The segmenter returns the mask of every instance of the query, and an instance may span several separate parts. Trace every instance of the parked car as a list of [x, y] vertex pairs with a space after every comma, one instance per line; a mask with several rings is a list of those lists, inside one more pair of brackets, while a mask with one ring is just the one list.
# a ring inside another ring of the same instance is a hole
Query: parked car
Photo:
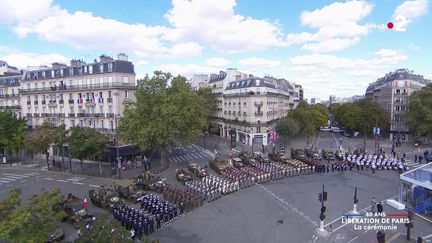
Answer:
[[342, 132], [342, 129], [338, 127], [331, 127], [331, 131], [333, 132], [337, 132], [338, 133]]
[[328, 127], [320, 127], [320, 131], [323, 131], [328, 132], [332, 130]]

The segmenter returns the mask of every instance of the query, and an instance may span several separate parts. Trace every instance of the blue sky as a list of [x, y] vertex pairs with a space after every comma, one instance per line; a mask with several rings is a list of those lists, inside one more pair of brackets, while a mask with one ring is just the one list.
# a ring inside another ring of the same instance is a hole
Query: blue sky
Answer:
[[[8, 61], [12, 65], [24, 68], [28, 66], [47, 65], [55, 61], [68, 63], [71, 58], [80, 58], [90, 62], [102, 54], [115, 55], [124, 51], [134, 63], [138, 78], [155, 70], [167, 71], [189, 77], [195, 74], [207, 74], [231, 67], [260, 76], [267, 74], [302, 84], [307, 98], [317, 97], [326, 100], [331, 93], [341, 98], [364, 93], [368, 83], [398, 68], [407, 68], [432, 79], [430, 55], [432, 51], [432, 38], [429, 30], [432, 19], [428, 0], [405, 1], [401, 0], [349, 1], [269, 1], [247, 0], [164, 0], [152, 1], [130, 0], [121, 1], [107, 0], [86, 1], [82, 0], [0, 0], [0, 59]], [[388, 22], [394, 22], [393, 30], [386, 27]]]

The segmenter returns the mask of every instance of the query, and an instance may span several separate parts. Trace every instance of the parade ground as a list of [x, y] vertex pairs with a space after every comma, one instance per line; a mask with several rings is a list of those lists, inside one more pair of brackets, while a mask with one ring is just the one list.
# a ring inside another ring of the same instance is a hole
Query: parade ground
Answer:
[[[321, 173], [296, 176], [253, 186], [225, 196], [196, 209], [166, 226], [151, 236], [152, 239], [157, 239], [161, 242], [246, 242], [336, 242], [345, 243], [376, 242], [376, 230], [355, 230], [352, 224], [341, 224], [342, 215], [353, 209], [354, 191], [357, 187], [358, 212], [369, 212], [373, 196], [378, 202], [382, 202], [386, 213], [401, 213], [384, 202], [388, 199], [398, 199], [399, 189], [399, 175], [397, 171], [378, 171], [374, 175], [370, 170], [354, 171]], [[118, 180], [65, 173], [48, 171], [29, 165], [2, 165], [0, 175], [4, 179], [0, 193], [0, 199], [4, 199], [11, 188], [18, 187], [22, 189], [24, 198], [33, 193], [37, 193], [43, 188], [49, 190], [58, 186], [64, 194], [71, 193], [83, 198], [88, 196], [88, 190], [97, 188], [104, 183], [108, 185], [126, 183], [128, 180]], [[170, 185], [181, 185], [175, 179], [175, 169], [183, 167], [188, 163], [177, 158], [196, 156], [198, 161], [203, 165], [211, 157], [209, 151], [199, 143], [187, 147], [182, 155], [170, 155], [169, 159], [171, 165], [169, 170], [160, 175], [166, 177]], [[328, 199], [325, 203], [326, 209], [324, 224], [326, 230], [330, 233], [328, 237], [318, 237], [315, 231], [319, 226], [319, 217], [321, 204], [318, 200], [318, 195], [322, 190], [323, 184], [328, 194]], [[411, 231], [412, 238], [429, 235], [432, 224], [417, 218]], [[386, 242], [409, 242], [405, 239], [406, 229], [403, 224], [398, 224], [396, 230], [386, 231]], [[336, 147], [340, 139], [328, 133], [310, 140], [319, 147]], [[207, 139], [207, 147], [218, 146], [219, 153], [227, 153], [227, 145], [215, 139]], [[109, 214], [108, 212], [89, 203], [89, 211], [96, 215]], [[301, 147], [304, 140], [291, 141], [291, 146]], [[71, 241], [76, 237], [75, 232], [71, 229], [66, 239]], [[344, 138], [344, 143], [354, 145], [360, 141]], [[406, 147], [406, 154], [413, 154], [412, 148]]]

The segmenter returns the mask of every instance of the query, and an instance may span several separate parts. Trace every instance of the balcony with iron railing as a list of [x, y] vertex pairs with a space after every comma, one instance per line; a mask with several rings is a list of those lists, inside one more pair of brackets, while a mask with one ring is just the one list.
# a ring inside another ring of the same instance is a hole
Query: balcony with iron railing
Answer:
[[62, 99], [60, 99], [59, 102], [59, 104], [64, 104], [64, 100]]
[[263, 112], [261, 111], [256, 111], [255, 114], [255, 116], [263, 116]]
[[112, 118], [113, 116], [114, 118], [114, 113], [106, 113], [106, 117]]
[[32, 117], [32, 113], [26, 113], [26, 117], [30, 117], [31, 118]]
[[56, 107], [57, 105], [57, 101], [55, 100], [50, 100], [48, 106], [51, 107]]
[[37, 118], [41, 116], [40, 115], [39, 113], [34, 113], [33, 116]]
[[85, 104], [87, 106], [95, 106], [96, 104], [94, 99], [86, 99]]
[[42, 100], [42, 105], [45, 105], [46, 104], [46, 100]]
[[107, 98], [107, 102], [110, 103], [114, 102], [113, 101], [113, 99], [114, 98], [111, 97]]
[[21, 106], [19, 105], [7, 105], [5, 106], [0, 106], [0, 109], [9, 110], [21, 109]]
[[68, 117], [75, 117], [75, 113], [68, 113]]
[[113, 83], [102, 83], [96, 84], [80, 85], [66, 86], [66, 85], [55, 87], [49, 87], [33, 88], [19, 89], [19, 93], [23, 94], [24, 93], [39, 93], [56, 92], [65, 90], [69, 91], [74, 90], [88, 90], [109, 89], [126, 89], [130, 90], [131, 89], [133, 90], [137, 88], [136, 84], [134, 83], [130, 83], [117, 82]]
[[263, 101], [255, 101], [255, 106], [257, 107], [261, 107], [263, 105]]
[[31, 101], [27, 101], [27, 103], [26, 101], [27, 105], [31, 105]]

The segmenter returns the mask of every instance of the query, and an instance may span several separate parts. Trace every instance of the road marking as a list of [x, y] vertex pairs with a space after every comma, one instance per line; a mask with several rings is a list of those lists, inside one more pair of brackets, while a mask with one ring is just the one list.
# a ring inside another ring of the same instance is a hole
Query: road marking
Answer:
[[69, 181], [63, 180], [58, 180], [56, 181], [62, 182], [69, 183]]
[[358, 238], [360, 237], [358, 236], [355, 237], [351, 240], [346, 243], [348, 243], [352, 242]]
[[100, 188], [100, 186], [91, 184], [89, 184], [89, 186], [97, 188]]
[[25, 173], [23, 173], [23, 175], [32, 176], [37, 176], [35, 174]]
[[49, 178], [42, 178], [46, 180], [51, 180], [51, 181], [55, 179]]
[[35, 172], [25, 172], [27, 173], [22, 173], [25, 174], [34, 175], [38, 175], [41, 173]]
[[282, 200], [271, 191], [267, 188], [257, 183], [254, 183], [266, 192], [276, 199], [283, 204], [281, 206], [288, 211], [291, 211], [287, 208], [290, 208], [292, 212], [293, 211], [297, 212], [300, 215], [305, 219], [311, 223], [316, 226], [318, 226], [317, 222], [312, 220], [308, 217], [307, 217], [302, 213], [300, 214], [298, 210], [291, 205], [287, 203]]
[[84, 183], [78, 182], [72, 182], [72, 184], [84, 185]]
[[174, 163], [172, 158], [168, 158], [168, 159], [170, 163]]
[[22, 175], [14, 174], [4, 173], [4, 175], [6, 175], [14, 177], [19, 177], [17, 178], [22, 177], [24, 178], [25, 177], [30, 177], [27, 175]]
[[74, 178], [65, 179], [68, 181], [76, 182], [79, 181], [86, 179], [85, 177], [72, 177]]
[[5, 178], [19, 179], [23, 179], [23, 177], [13, 176], [5, 176]]
[[7, 181], [16, 181], [16, 179], [14, 179], [3, 177], [5, 178], [0, 178], [0, 180]]
[[0, 178], [0, 182], [3, 183], [9, 183], [11, 181], [1, 180]]

